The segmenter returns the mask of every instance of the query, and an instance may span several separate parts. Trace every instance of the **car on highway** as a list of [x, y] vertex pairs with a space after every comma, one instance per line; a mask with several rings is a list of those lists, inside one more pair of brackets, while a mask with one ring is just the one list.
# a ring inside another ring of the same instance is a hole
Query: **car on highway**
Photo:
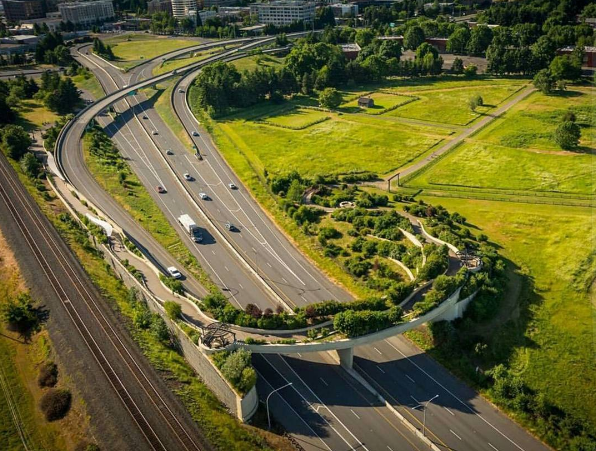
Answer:
[[230, 231], [235, 231], [236, 229], [236, 228], [232, 223], [228, 222], [226, 222], [225, 225], [226, 229]]
[[209, 197], [206, 193], [203, 192], [199, 193], [199, 195], [200, 199], [204, 200], [208, 200], [209, 198]]
[[233, 183], [229, 183], [228, 186], [231, 190], [236, 190], [237, 188], [237, 186]]
[[152, 135], [158, 135], [158, 131], [157, 130], [153, 130], [152, 133]]
[[167, 155], [174, 155], [174, 153], [172, 149], [167, 149], [166, 152]]
[[167, 271], [172, 278], [178, 279], [182, 278], [182, 275], [176, 267], [175, 267], [172, 266], [167, 268]]
[[179, 89], [178, 92], [180, 93], [184, 93], [184, 90], [183, 89]]
[[198, 132], [197, 131], [193, 131], [192, 134], [192, 136], [196, 137], [200, 136]]
[[148, 119], [148, 116], [147, 115], [143, 115], [143, 119]]
[[192, 181], [195, 179], [188, 173], [184, 173], [183, 176], [186, 181]]
[[165, 193], [168, 191], [165, 188], [159, 185], [156, 188], [157, 192], [161, 194]]

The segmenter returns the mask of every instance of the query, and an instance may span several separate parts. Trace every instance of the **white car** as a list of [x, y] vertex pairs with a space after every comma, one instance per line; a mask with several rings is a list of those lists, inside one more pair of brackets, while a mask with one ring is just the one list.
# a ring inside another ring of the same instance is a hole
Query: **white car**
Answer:
[[180, 93], [184, 93], [184, 90], [183, 89], [179, 89], [178, 92]]
[[157, 130], [153, 130], [152, 133], [152, 135], [158, 135], [158, 131]]
[[176, 279], [180, 279], [182, 276], [178, 269], [177, 268], [172, 266], [167, 268], [167, 272], [168, 272], [170, 276]]
[[229, 183], [228, 186], [231, 190], [236, 190], [237, 188], [237, 186], [233, 183]]
[[207, 194], [202, 192], [200, 194], [199, 192], [199, 197], [203, 200], [207, 200], [209, 198]]
[[192, 134], [195, 138], [196, 137], [200, 136], [198, 132], [197, 131], [193, 131]]
[[186, 181], [192, 181], [193, 179], [193, 177], [188, 173], [184, 173], [183, 176]]

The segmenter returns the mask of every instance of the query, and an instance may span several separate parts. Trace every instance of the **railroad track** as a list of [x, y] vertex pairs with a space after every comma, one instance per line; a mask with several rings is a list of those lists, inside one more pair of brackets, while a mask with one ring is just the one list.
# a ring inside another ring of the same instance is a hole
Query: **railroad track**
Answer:
[[[114, 365], [129, 370], [138, 385], [161, 420], [164, 428], [168, 428], [177, 442], [176, 450], [195, 451], [213, 449], [204, 437], [193, 437], [181, 423], [129, 350], [103, 313], [94, 297], [88, 290], [85, 284], [54, 236], [43, 226], [47, 223], [41, 212], [17, 179], [6, 158], [2, 155], [0, 159], [0, 197], [4, 202], [53, 290], [58, 297], [87, 347], [139, 428], [153, 451], [169, 450], [157, 431], [151, 425], [132, 395], [130, 390], [115, 370]], [[103, 336], [95, 337], [79, 313], [86, 308], [99, 326]], [[76, 298], [70, 297], [65, 289], [66, 283], [76, 290]], [[104, 351], [98, 343], [108, 346], [109, 352]], [[44, 246], [48, 248], [49, 252], [41, 251]]]

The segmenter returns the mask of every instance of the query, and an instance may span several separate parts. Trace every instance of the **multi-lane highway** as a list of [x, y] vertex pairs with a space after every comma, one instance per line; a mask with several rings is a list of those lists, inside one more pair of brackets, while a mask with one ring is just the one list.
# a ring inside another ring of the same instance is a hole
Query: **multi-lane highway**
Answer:
[[[192, 78], [184, 77], [173, 93], [173, 106], [188, 132], [197, 131], [200, 135], [191, 137], [203, 155], [203, 161], [195, 160], [189, 150], [168, 128], [142, 95], [129, 98], [130, 109], [125, 105], [119, 106], [124, 112], [114, 123], [105, 118], [107, 129], [129, 160], [131, 165], [170, 219], [185, 209], [204, 219], [205, 228], [213, 239], [212, 244], [195, 246], [187, 241], [216, 282], [230, 291], [231, 300], [243, 304], [252, 302], [264, 307], [281, 299], [291, 306], [331, 298], [348, 299], [349, 295], [330, 282], [291, 244], [248, 193], [189, 111], [184, 95]], [[305, 448], [320, 449], [415, 449], [423, 446], [397, 419], [395, 415], [342, 370], [329, 364], [329, 354], [312, 354], [307, 357], [255, 356], [255, 365], [260, 375], [259, 386], [261, 397], [289, 382], [294, 384], [273, 395], [270, 402], [272, 411], [288, 430], [301, 440]], [[543, 446], [429, 358], [415, 349], [404, 339], [400, 337], [357, 349], [355, 362], [357, 371], [396, 408], [421, 429], [421, 412], [417, 405], [439, 394], [427, 410], [427, 434], [436, 444], [454, 449], [481, 450], [540, 450]], [[125, 75], [91, 55], [79, 61], [90, 66], [108, 91], [138, 81], [144, 68]], [[97, 184], [91, 179], [78, 181], [95, 202], [117, 222], [122, 219], [111, 201], [104, 201]], [[152, 250], [163, 267], [170, 257], [158, 247]], [[155, 194], [153, 187], [161, 183], [168, 188], [168, 197]], [[239, 232], [229, 234], [223, 225], [228, 221], [238, 226]], [[149, 239], [127, 222], [124, 227], [133, 230], [149, 243]], [[212, 199], [204, 202], [197, 196], [202, 191]], [[188, 182], [183, 179], [183, 173], [190, 173], [195, 180]], [[75, 168], [84, 174], [83, 166], [67, 168], [69, 173]], [[230, 181], [239, 186], [238, 190], [229, 190]], [[69, 149], [70, 158], [77, 158], [74, 151]], [[202, 252], [210, 247], [214, 253]], [[169, 148], [174, 155], [166, 155]]]

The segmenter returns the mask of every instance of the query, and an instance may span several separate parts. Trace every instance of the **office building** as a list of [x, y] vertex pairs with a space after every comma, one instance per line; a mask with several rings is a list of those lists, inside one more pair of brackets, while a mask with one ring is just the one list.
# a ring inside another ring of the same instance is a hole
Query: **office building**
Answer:
[[45, 17], [46, 10], [43, 0], [2, 0], [2, 4], [4, 9], [4, 13], [7, 21], [12, 22], [20, 22], [26, 20], [36, 19]]
[[199, 8], [198, 7], [197, 0], [171, 0], [172, 14], [175, 18], [180, 19], [187, 17], [189, 17], [189, 13], [192, 11], [196, 12]]
[[302, 21], [309, 23], [313, 22], [315, 18], [315, 2], [289, 1], [274, 1], [269, 3], [255, 3], [250, 5], [251, 15], [257, 16], [258, 23], [277, 25], [275, 26], [288, 25], [295, 22]]
[[152, 0], [147, 2], [148, 13], [151, 14], [160, 12], [164, 12], [172, 14], [172, 4], [171, 0]]
[[64, 22], [68, 22], [69, 21], [75, 24], [90, 25], [112, 19], [115, 15], [113, 5], [111, 0], [96, 0], [98, 1], [60, 3], [58, 7]]

